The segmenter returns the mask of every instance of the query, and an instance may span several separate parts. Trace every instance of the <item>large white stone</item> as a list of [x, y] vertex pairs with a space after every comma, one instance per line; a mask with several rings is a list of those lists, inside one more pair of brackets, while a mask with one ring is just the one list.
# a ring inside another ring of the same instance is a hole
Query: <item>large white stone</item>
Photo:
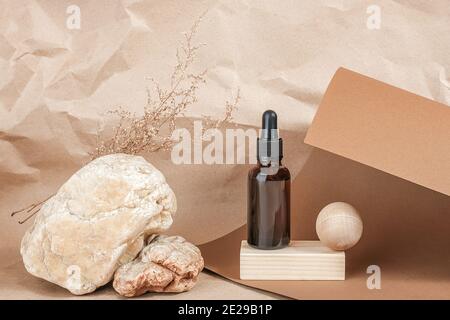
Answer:
[[34, 224], [22, 239], [21, 252], [26, 269], [32, 274], [66, 288], [74, 294], [86, 294], [109, 282], [118, 267], [133, 260], [141, 250], [147, 237], [168, 229], [172, 223], [172, 216], [176, 210], [176, 198], [161, 172], [141, 157], [122, 154], [114, 154], [97, 158], [78, 171], [64, 184], [54, 196], [45, 203], [37, 215]]

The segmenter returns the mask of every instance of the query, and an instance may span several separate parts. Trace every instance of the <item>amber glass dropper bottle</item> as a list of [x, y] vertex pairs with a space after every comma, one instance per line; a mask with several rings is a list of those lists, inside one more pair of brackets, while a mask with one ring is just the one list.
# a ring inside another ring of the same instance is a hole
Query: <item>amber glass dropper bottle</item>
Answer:
[[282, 139], [279, 137], [277, 123], [277, 114], [271, 110], [266, 110], [262, 117], [262, 127], [261, 134], [257, 142], [257, 166], [250, 170], [248, 177], [248, 199], [247, 222], [247, 241], [249, 245], [256, 248], [269, 250], [282, 248], [288, 245], [290, 240], [290, 171], [280, 163], [283, 157]]

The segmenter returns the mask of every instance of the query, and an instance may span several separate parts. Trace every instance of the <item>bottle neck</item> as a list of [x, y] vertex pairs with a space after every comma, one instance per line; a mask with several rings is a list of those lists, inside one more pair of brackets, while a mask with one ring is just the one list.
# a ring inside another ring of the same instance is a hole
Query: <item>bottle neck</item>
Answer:
[[267, 163], [262, 163], [261, 161], [257, 160], [257, 163], [259, 167], [267, 168], [272, 167], [282, 167], [282, 164], [281, 159], [277, 161], [271, 161]]
[[281, 161], [283, 157], [283, 141], [281, 138], [271, 139], [261, 138], [257, 138], [257, 160], [259, 164], [263, 167], [271, 167], [275, 166], [280, 167], [281, 165]]

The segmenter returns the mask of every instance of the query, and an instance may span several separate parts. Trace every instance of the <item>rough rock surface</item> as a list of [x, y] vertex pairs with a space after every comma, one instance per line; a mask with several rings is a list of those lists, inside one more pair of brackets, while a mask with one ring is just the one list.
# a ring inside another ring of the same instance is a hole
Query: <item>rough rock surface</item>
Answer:
[[161, 235], [151, 240], [147, 246], [142, 251], [138, 258], [133, 261], [121, 266], [116, 272], [114, 278], [113, 287], [119, 294], [129, 297], [138, 296], [146, 292], [181, 292], [190, 290], [196, 284], [198, 276], [204, 266], [204, 261], [198, 248], [179, 236], [165, 236]]
[[112, 154], [95, 159], [77, 172], [61, 187], [55, 195], [45, 203], [37, 215], [34, 224], [22, 239], [21, 252], [26, 269], [32, 274], [66, 288], [74, 294], [86, 294], [109, 282], [120, 265], [127, 263], [134, 259], [142, 249], [148, 236], [168, 229], [172, 223], [172, 215], [176, 210], [176, 198], [161, 172], [141, 157], [122, 154]]

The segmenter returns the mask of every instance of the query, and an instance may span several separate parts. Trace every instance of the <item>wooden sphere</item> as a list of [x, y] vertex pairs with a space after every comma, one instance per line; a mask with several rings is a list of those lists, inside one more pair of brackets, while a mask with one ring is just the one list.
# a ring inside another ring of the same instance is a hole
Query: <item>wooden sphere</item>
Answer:
[[363, 229], [363, 223], [360, 216], [354, 207], [344, 202], [334, 202], [324, 207], [319, 214], [316, 221], [316, 231], [319, 238], [323, 244], [334, 250], [345, 250], [351, 248], [358, 242], [362, 235]]

